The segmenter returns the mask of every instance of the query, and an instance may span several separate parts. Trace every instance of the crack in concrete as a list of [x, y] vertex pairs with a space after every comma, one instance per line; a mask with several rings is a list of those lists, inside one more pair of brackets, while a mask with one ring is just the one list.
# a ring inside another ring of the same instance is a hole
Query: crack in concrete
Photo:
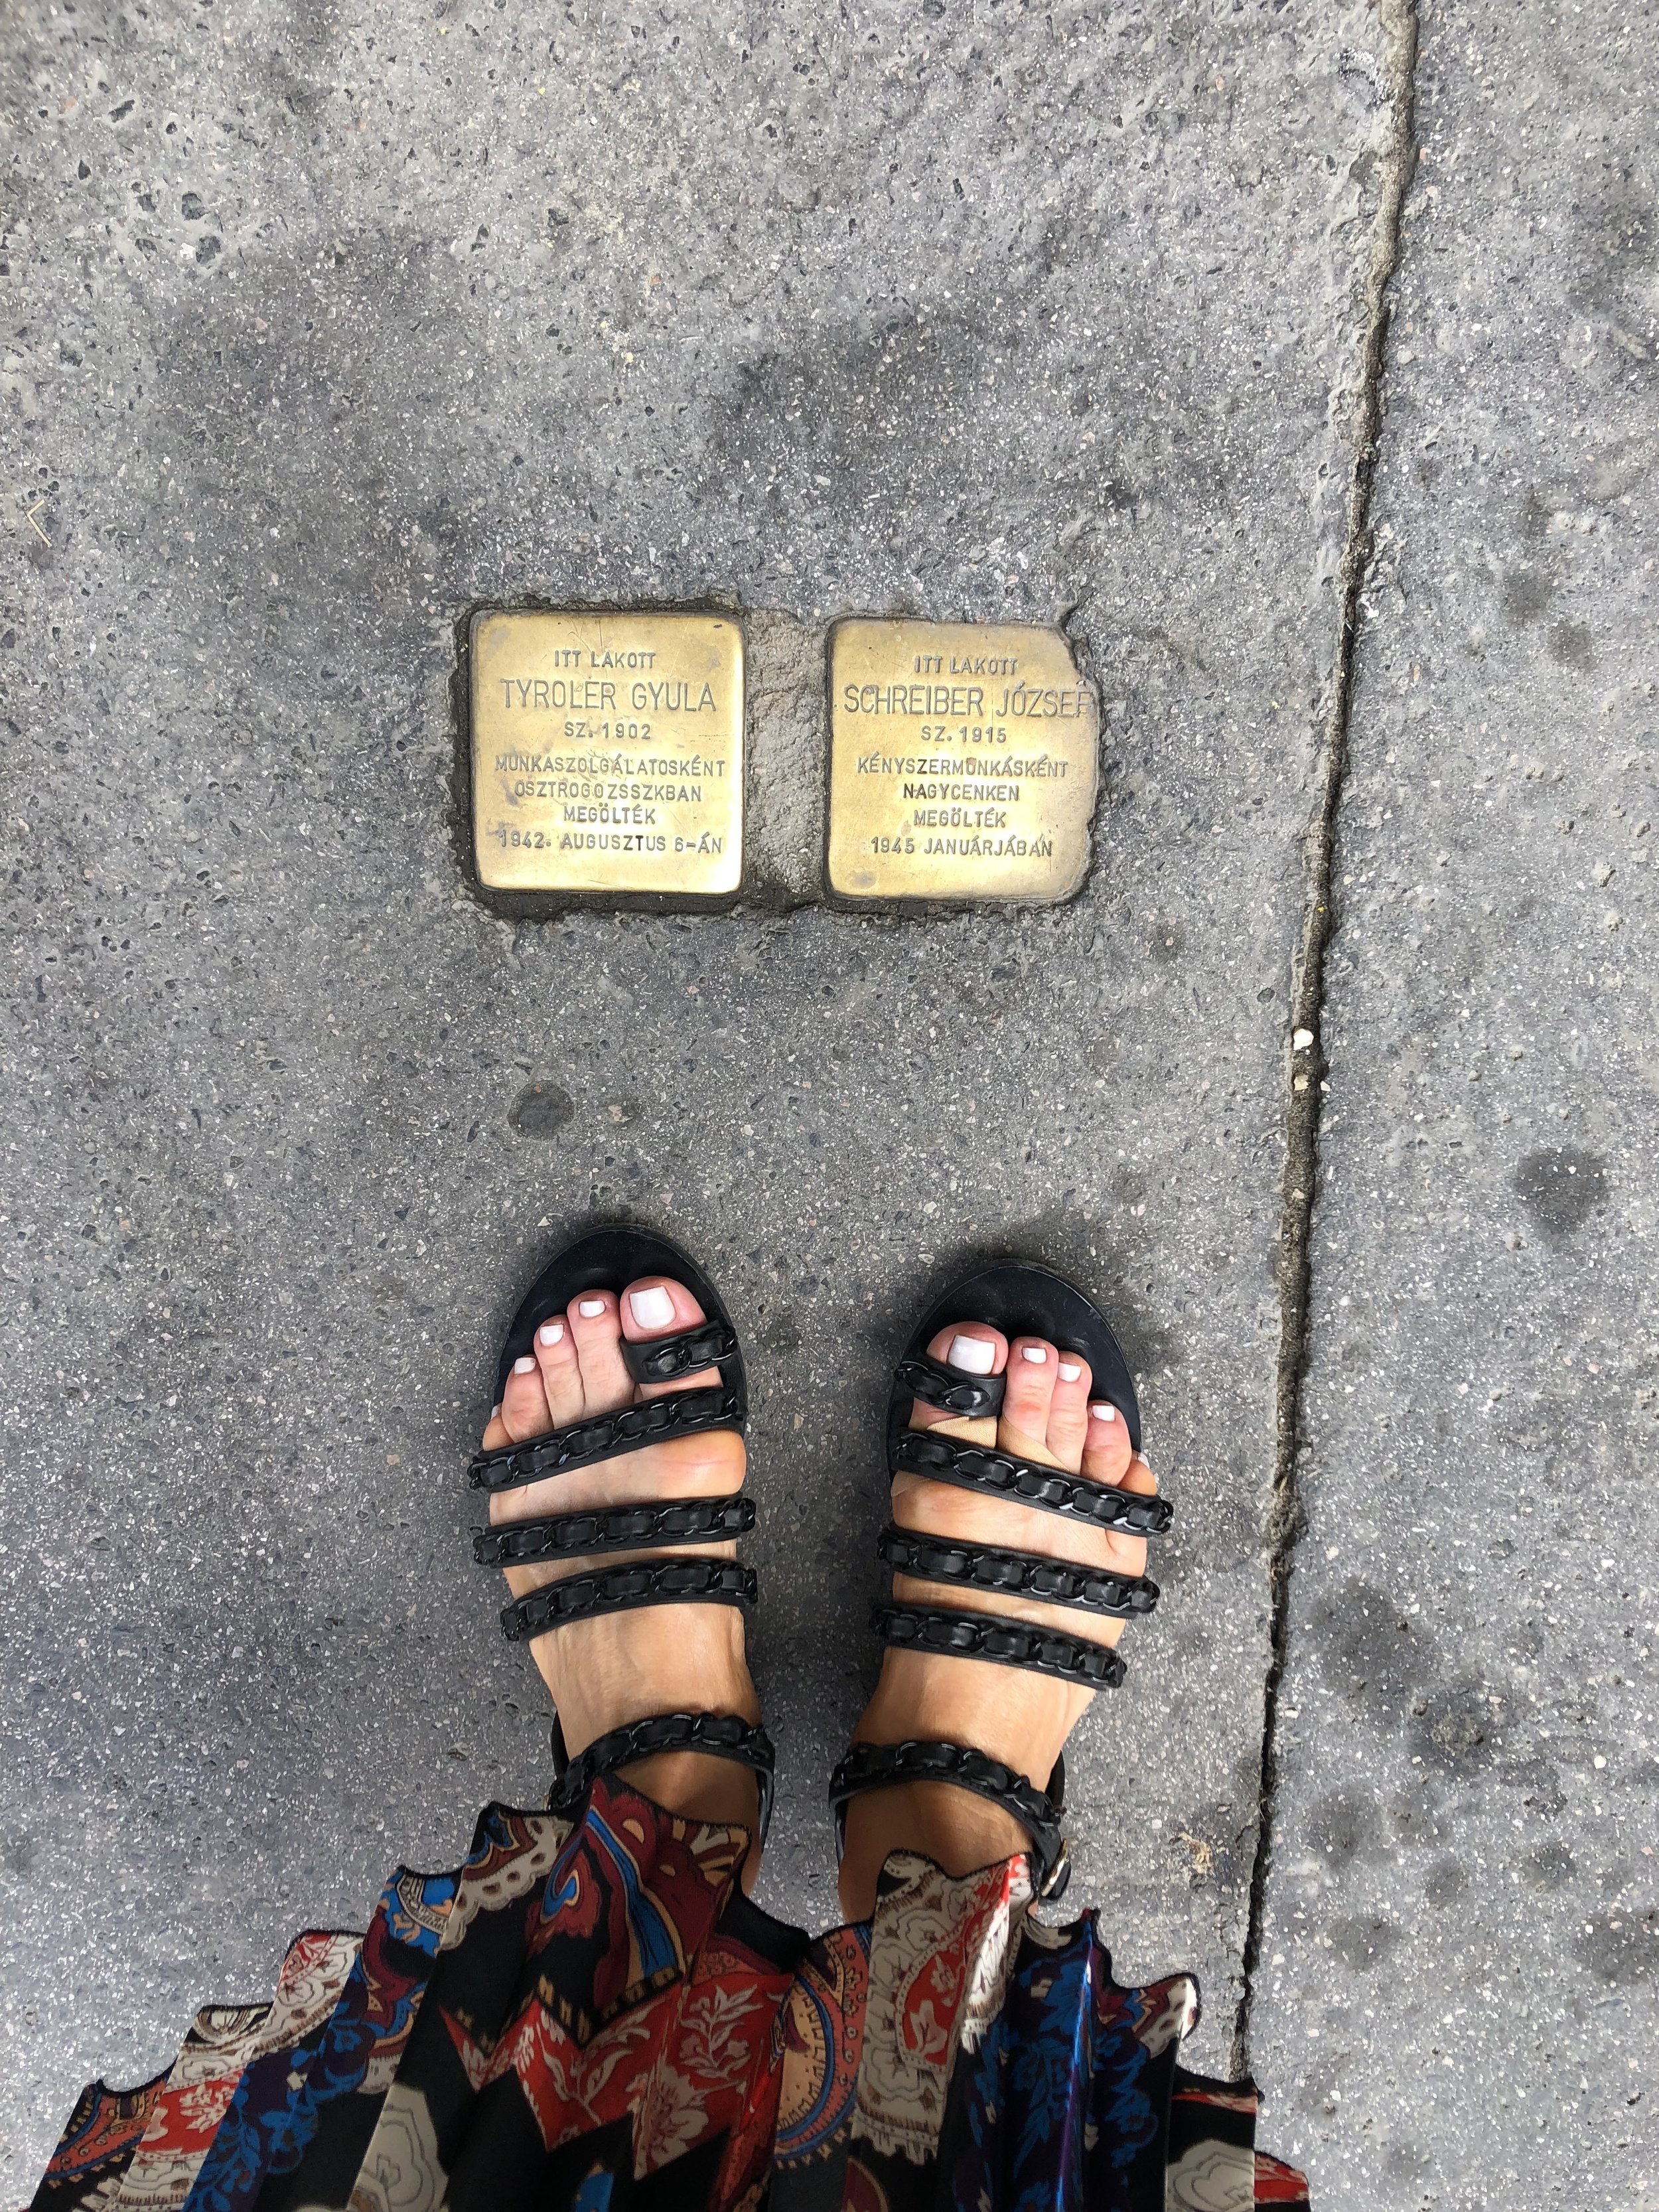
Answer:
[[[1345, 787], [1363, 585], [1371, 550], [1370, 514], [1383, 412], [1383, 384], [1391, 312], [1389, 289], [1399, 265], [1403, 207], [1415, 168], [1414, 101], [1418, 42], [1417, 0], [1381, 0], [1390, 92], [1389, 125], [1366, 281], [1366, 315], [1353, 442], [1347, 538], [1340, 569], [1340, 611], [1320, 787], [1305, 844], [1306, 903], [1291, 993], [1292, 1032], [1277, 1273], [1282, 1320], [1277, 1379], [1275, 1467], [1267, 1531], [1271, 1597], [1270, 1658], [1265, 1683], [1257, 1833], [1232, 2050], [1234, 2078], [1249, 2072], [1251, 2025], [1261, 1951], [1279, 1776], [1277, 1736], [1279, 1695], [1288, 1650], [1290, 1589], [1303, 1522], [1297, 1483], [1311, 1286], [1310, 1231], [1317, 1168], [1324, 1060], [1321, 1032], [1326, 955], [1337, 923], [1331, 889], [1336, 827]], [[1295, 1040], [1304, 1031], [1310, 1042], [1298, 1052]]]

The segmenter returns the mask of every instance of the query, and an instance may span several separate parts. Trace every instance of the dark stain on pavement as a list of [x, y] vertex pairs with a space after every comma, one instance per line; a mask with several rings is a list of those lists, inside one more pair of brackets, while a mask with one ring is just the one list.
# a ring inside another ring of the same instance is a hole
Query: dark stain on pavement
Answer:
[[1424, 1763], [1453, 1773], [1469, 1774], [1491, 1764], [1498, 1748], [1498, 1716], [1481, 1683], [1464, 1679], [1449, 1683], [1430, 1693], [1413, 1711], [1413, 1739]]
[[1379, 1813], [1373, 1799], [1368, 1794], [1353, 1790], [1335, 1792], [1320, 1802], [1310, 1817], [1308, 1833], [1312, 1847], [1336, 1869], [1382, 1842]]
[[1510, 572], [1504, 579], [1501, 592], [1501, 604], [1504, 615], [1517, 624], [1525, 625], [1540, 616], [1548, 605], [1555, 588], [1554, 580], [1534, 568], [1523, 567]]
[[1537, 1231], [1553, 1241], [1564, 1239], [1576, 1231], [1607, 1198], [1607, 1182], [1605, 1164], [1596, 1154], [1574, 1147], [1554, 1147], [1531, 1153], [1518, 1164], [1512, 1178], [1513, 1187], [1524, 1203]]
[[544, 1140], [554, 1137], [573, 1120], [576, 1108], [568, 1093], [556, 1084], [538, 1078], [523, 1088], [508, 1115], [511, 1127], [522, 1136]]
[[1632, 1987], [1653, 1980], [1659, 1973], [1659, 1914], [1614, 1911], [1575, 1940], [1571, 1948], [1579, 1963], [1604, 1981], [1619, 1987]]
[[1319, 1662], [1332, 1686], [1355, 1701], [1363, 1700], [1378, 1720], [1396, 1725], [1413, 1692], [1433, 1671], [1433, 1641], [1424, 1626], [1403, 1613], [1399, 1598], [1354, 1577], [1320, 1609], [1310, 1626]]
[[1577, 1863], [1569, 1850], [1559, 1841], [1552, 1840], [1540, 1845], [1523, 1859], [1521, 1869], [1522, 1879], [1533, 1888], [1547, 1893], [1559, 1890], [1577, 1870]]
[[1334, 1948], [1350, 1967], [1368, 1972], [1382, 1961], [1400, 1941], [1401, 1930], [1394, 1923], [1366, 1916], [1340, 1919], [1329, 1924], [1328, 1934]]

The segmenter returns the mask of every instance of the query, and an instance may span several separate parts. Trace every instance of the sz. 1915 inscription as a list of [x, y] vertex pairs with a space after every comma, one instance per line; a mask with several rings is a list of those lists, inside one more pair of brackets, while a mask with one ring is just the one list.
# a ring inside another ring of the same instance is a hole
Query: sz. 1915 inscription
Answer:
[[1084, 881], [1097, 784], [1098, 703], [1058, 633], [1037, 628], [849, 619], [835, 629], [830, 654], [831, 752], [828, 867], [831, 891], [846, 899], [1053, 902], [1070, 896]]
[[742, 636], [735, 621], [697, 614], [567, 612], [481, 613], [471, 629], [471, 704], [474, 838], [479, 878], [488, 887], [512, 891], [718, 896], [737, 890], [742, 870], [744, 683]]

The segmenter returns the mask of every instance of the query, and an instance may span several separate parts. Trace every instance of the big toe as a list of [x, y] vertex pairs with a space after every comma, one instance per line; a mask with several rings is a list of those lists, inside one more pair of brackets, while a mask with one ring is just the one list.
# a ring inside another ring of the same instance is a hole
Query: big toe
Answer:
[[[1009, 1363], [1008, 1340], [988, 1323], [968, 1322], [953, 1324], [936, 1334], [927, 1347], [928, 1355], [968, 1381], [1004, 1374]], [[910, 1425], [915, 1428], [935, 1427], [948, 1423], [966, 1433], [983, 1431], [975, 1440], [991, 1441], [994, 1431], [994, 1422], [984, 1423], [929, 1404], [918, 1397], [913, 1402]]]
[[[701, 1304], [686, 1286], [669, 1277], [653, 1274], [630, 1283], [619, 1303], [622, 1333], [629, 1343], [644, 1344], [698, 1328], [708, 1319]], [[717, 1368], [708, 1365], [662, 1380], [641, 1385], [640, 1395], [647, 1399], [672, 1390], [705, 1387], [719, 1382]]]

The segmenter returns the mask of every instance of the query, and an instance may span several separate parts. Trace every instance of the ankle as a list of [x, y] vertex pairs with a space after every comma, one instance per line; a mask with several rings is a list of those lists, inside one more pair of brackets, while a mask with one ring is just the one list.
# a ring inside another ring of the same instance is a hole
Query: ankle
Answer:
[[737, 1714], [753, 1723], [760, 1719], [759, 1704], [744, 1661], [742, 1619], [729, 1608], [689, 1607], [629, 1613], [606, 1619], [575, 1623], [550, 1638], [542, 1671], [553, 1696], [568, 1751], [574, 1758], [598, 1737], [645, 1717], [678, 1711]]
[[969, 1790], [946, 1784], [921, 1781], [868, 1792], [854, 1798], [847, 1806], [844, 1849], [837, 1881], [842, 1908], [849, 1921], [866, 1920], [873, 1911], [878, 1875], [889, 1855], [896, 1850], [911, 1850], [930, 1858], [951, 1876], [966, 1875], [1030, 1849], [1030, 1837], [1011, 1814]]
[[854, 1732], [856, 1741], [892, 1743], [911, 1739], [947, 1741], [978, 1748], [1042, 1790], [1073, 1728], [1090, 1701], [1089, 1694], [1042, 1677], [955, 1659], [889, 1651], [873, 1694]]
[[758, 1784], [753, 1771], [732, 1760], [700, 1753], [670, 1752], [642, 1759], [619, 1771], [620, 1779], [653, 1802], [686, 1818], [711, 1824], [744, 1827], [757, 1834], [758, 1820]]

